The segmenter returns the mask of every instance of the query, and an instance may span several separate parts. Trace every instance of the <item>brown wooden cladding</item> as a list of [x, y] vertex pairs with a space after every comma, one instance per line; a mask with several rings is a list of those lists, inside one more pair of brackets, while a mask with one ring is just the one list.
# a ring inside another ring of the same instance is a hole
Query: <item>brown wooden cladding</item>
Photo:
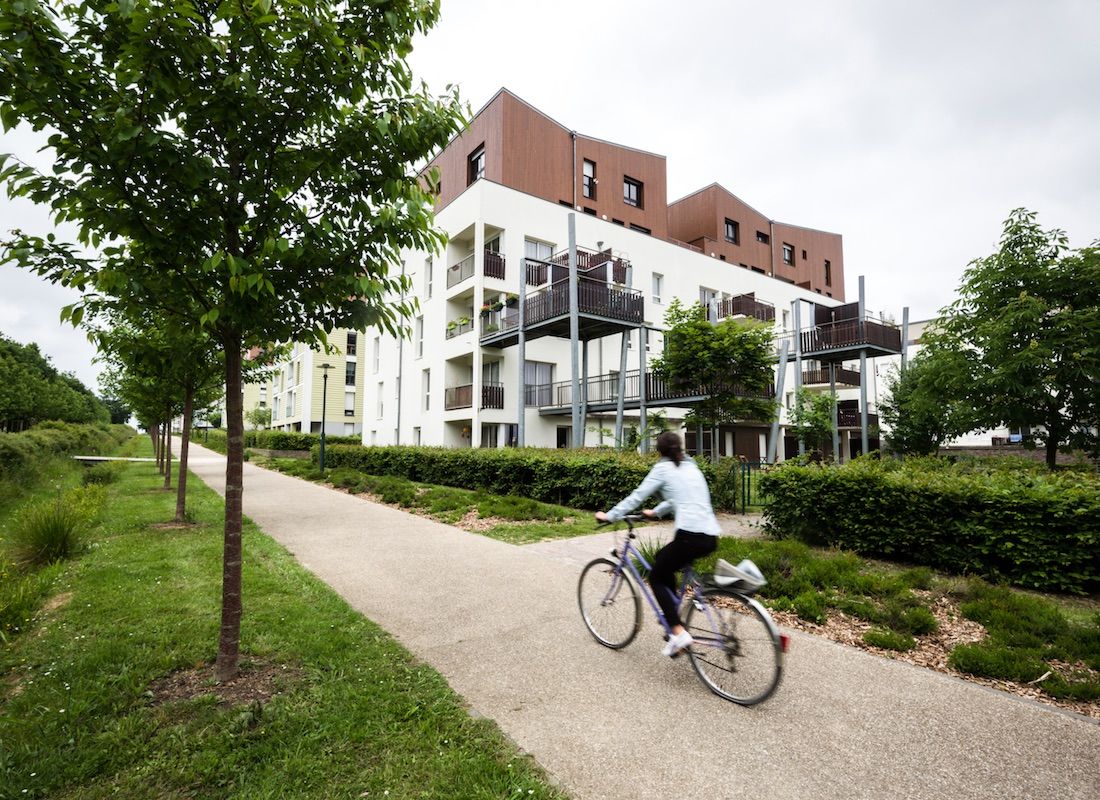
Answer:
[[572, 140], [568, 130], [510, 94], [502, 93], [497, 99], [503, 110], [502, 121], [502, 134], [505, 144], [502, 160], [502, 184], [556, 203], [563, 200], [572, 203]]
[[[795, 226], [777, 222], [773, 224], [774, 234], [772, 240], [775, 276], [792, 280], [796, 283], [808, 282], [811, 290], [840, 300], [844, 300], [843, 250], [842, 235]], [[794, 246], [794, 267], [783, 264], [782, 247], [785, 242]], [[831, 285], [825, 285], [825, 260], [831, 263]], [[806, 260], [802, 256], [802, 250], [806, 251]]]
[[[577, 135], [577, 205], [595, 209], [597, 216], [621, 221], [627, 226], [634, 224], [649, 229], [653, 235], [663, 239], [668, 236], [667, 205], [666, 159], [660, 156]], [[583, 197], [583, 160], [593, 161], [596, 166], [596, 195], [595, 200]], [[629, 177], [643, 184], [641, 208], [624, 203], [624, 177]]]
[[503, 94], [499, 95], [473, 119], [468, 128], [451, 141], [429, 164], [427, 168], [438, 167], [442, 190], [436, 203], [437, 210], [447, 205], [459, 196], [468, 186], [468, 158], [480, 144], [484, 143], [486, 154], [484, 178], [503, 183], [502, 156], [504, 145], [502, 133], [503, 105], [500, 101]]
[[[773, 222], [719, 185], [714, 184], [669, 206], [669, 236], [702, 247], [705, 255], [724, 256], [726, 261], [754, 268], [789, 282], [806, 285], [812, 290], [837, 299], [844, 300], [842, 236], [837, 234]], [[727, 218], [739, 223], [739, 244], [734, 244], [725, 240], [725, 222]], [[794, 266], [785, 265], [782, 259], [784, 242], [794, 247]], [[831, 285], [825, 285], [825, 260], [831, 261]], [[769, 236], [768, 244], [757, 241], [757, 231]], [[806, 259], [801, 258], [805, 249]]]

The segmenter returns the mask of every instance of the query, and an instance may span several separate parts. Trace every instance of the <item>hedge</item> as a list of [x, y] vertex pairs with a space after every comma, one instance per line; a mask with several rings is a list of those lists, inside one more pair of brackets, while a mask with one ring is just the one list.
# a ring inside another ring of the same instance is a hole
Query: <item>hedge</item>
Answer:
[[[249, 430], [244, 432], [244, 446], [276, 450], [299, 450], [306, 451], [319, 444], [319, 434], [270, 430]], [[227, 432], [222, 429], [192, 429], [191, 440], [223, 454], [227, 453]], [[329, 444], [360, 444], [362, 440], [360, 436], [344, 436], [326, 435], [326, 454]]]
[[[635, 489], [655, 462], [656, 457], [599, 450], [557, 450], [533, 448], [510, 448], [496, 449], [326, 445], [326, 468], [348, 467], [373, 475], [395, 475], [421, 482], [468, 489], [480, 489], [503, 495], [517, 495], [540, 501], [582, 509], [597, 510], [610, 508]], [[739, 480], [731, 480], [730, 472], [737, 459], [725, 459], [716, 466], [700, 460], [699, 464], [710, 484], [716, 508], [734, 508]], [[313, 447], [313, 460], [317, 461], [319, 448]]]
[[0, 432], [0, 481], [20, 484], [33, 478], [49, 458], [76, 454], [85, 455], [99, 455], [113, 451], [121, 443], [134, 434], [133, 429], [123, 425], [91, 424], [79, 424], [60, 422], [44, 422], [28, 430], [18, 433]]
[[1100, 477], [1090, 471], [1047, 472], [1035, 464], [1003, 460], [951, 462], [945, 459], [912, 459], [902, 462], [865, 458], [842, 466], [784, 465], [762, 476], [760, 487], [764, 496], [765, 530], [774, 535], [852, 550], [861, 554], [922, 564], [953, 573], [972, 573], [1046, 591], [1086, 593], [1100, 588]]

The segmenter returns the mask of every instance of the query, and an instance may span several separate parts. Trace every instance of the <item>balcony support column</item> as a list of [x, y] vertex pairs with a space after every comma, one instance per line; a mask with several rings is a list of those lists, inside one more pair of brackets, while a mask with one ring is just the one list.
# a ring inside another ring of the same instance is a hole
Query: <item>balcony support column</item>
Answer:
[[835, 362], [830, 362], [829, 366], [832, 421], [832, 437], [834, 462], [838, 464], [841, 463], [840, 454], [840, 441], [838, 423], [838, 409], [836, 389], [836, 367]]
[[[788, 341], [784, 340], [781, 345], [776, 382], [776, 396], [779, 400], [781, 409], [787, 368]], [[777, 441], [779, 433], [779, 410], [777, 409], [771, 428], [767, 451], [766, 460], [769, 464], [775, 463], [777, 455]]]
[[526, 386], [526, 371], [525, 367], [526, 361], [525, 313], [526, 297], [525, 299], [526, 261], [523, 268], [519, 270], [520, 290], [518, 306], [518, 379], [517, 412], [517, 447], [525, 447]]
[[904, 373], [907, 366], [907, 354], [909, 334], [908, 332], [909, 326], [909, 308], [907, 306], [903, 308], [902, 319], [900, 365], [900, 371]]
[[647, 384], [646, 359], [647, 329], [644, 323], [638, 329], [639, 369], [639, 399], [640, 421], [640, 439], [641, 451], [646, 454], [649, 450], [648, 433], [647, 404]]
[[869, 451], [868, 417], [867, 398], [867, 365], [866, 350], [860, 350], [860, 400], [861, 422], [861, 454], [866, 455]]
[[[801, 301], [796, 299], [793, 303], [794, 340], [795, 354], [795, 368], [794, 377], [795, 395], [796, 403], [802, 387], [801, 309]], [[798, 451], [800, 456], [805, 454], [805, 442], [799, 437], [798, 446]]]
[[568, 290], [570, 337], [572, 394], [571, 398], [572, 446], [577, 449], [583, 445], [583, 425], [580, 415], [579, 310], [575, 213], [569, 213], [568, 218], [568, 268], [569, 276]]
[[485, 301], [484, 284], [485, 228], [484, 222], [478, 221], [474, 227], [474, 305], [472, 317], [474, 330], [479, 332], [474, 334], [471, 400], [471, 434], [470, 439], [471, 447], [481, 447], [481, 419], [483, 374], [482, 351], [479, 338], [480, 310]]
[[583, 448], [585, 441], [584, 430], [587, 418], [588, 398], [589, 358], [589, 341], [585, 340], [582, 344], [582, 371], [581, 386], [580, 409], [580, 417], [582, 430], [581, 439], [581, 445]]
[[624, 406], [625, 398], [627, 364], [629, 343], [629, 333], [624, 331], [621, 337], [620, 368], [618, 378], [618, 385], [616, 409], [616, 421], [615, 434], [616, 446], [621, 448], [623, 443]]

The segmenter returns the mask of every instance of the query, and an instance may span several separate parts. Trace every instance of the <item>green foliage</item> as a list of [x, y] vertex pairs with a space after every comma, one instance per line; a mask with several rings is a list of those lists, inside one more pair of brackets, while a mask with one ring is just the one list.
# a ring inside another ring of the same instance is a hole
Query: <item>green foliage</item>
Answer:
[[120, 475], [125, 469], [127, 465], [126, 462], [107, 462], [96, 464], [86, 469], [82, 476], [82, 482], [84, 486], [93, 485], [104, 485], [113, 483], [118, 481]]
[[[886, 395], [879, 403], [880, 418], [889, 432], [887, 439], [891, 452], [908, 455], [934, 455], [952, 432], [969, 426], [969, 416], [964, 422], [953, 418], [964, 412], [956, 410], [957, 405], [936, 388], [934, 374], [942, 368], [943, 354], [933, 350], [921, 350], [908, 364], [905, 373], [892, 369], [886, 381]], [[949, 358], [955, 358], [958, 354], [950, 353]]]
[[326, 449], [326, 465], [334, 468], [345, 466], [373, 475], [395, 475], [419, 482], [470, 489], [483, 489], [494, 494], [522, 496], [555, 505], [596, 510], [610, 508], [631, 492], [644, 479], [656, 457], [606, 451], [547, 450], [534, 448], [482, 449], [464, 449], [413, 447], [372, 447], [335, 445]]
[[823, 624], [827, 618], [827, 604], [825, 596], [819, 592], [809, 589], [795, 596], [792, 601], [792, 608], [799, 617], [805, 620], [819, 624]]
[[1100, 563], [1095, 556], [1100, 546], [1100, 478], [1085, 471], [1044, 472], [1038, 464], [1022, 466], [1017, 461], [909, 459], [903, 463], [873, 459], [859, 459], [843, 466], [787, 465], [771, 470], [760, 479], [765, 499], [766, 528], [771, 534], [924, 565], [954, 573], [973, 573], [1038, 589], [1085, 593], [1100, 584]]
[[[244, 430], [244, 447], [249, 448], [257, 448], [290, 451], [308, 451], [319, 445], [320, 438], [319, 434], [272, 430]], [[192, 429], [191, 440], [222, 454], [227, 454], [228, 444], [226, 431], [217, 429]], [[331, 445], [361, 445], [361, 436], [340, 436], [326, 435], [326, 467], [339, 466], [330, 461], [329, 454]]]
[[796, 395], [794, 407], [790, 411], [790, 429], [807, 450], [821, 454], [831, 450], [833, 430], [833, 395], [814, 392], [801, 387]]
[[62, 566], [58, 563], [29, 574], [17, 571], [14, 564], [6, 564], [0, 558], [0, 644], [7, 644], [17, 635], [25, 630], [49, 593]]
[[965, 644], [955, 647], [949, 655], [948, 665], [959, 671], [991, 678], [1025, 683], [1037, 679], [1047, 671], [1046, 665], [1034, 652], [1011, 649], [1001, 644], [983, 642], [974, 644]]
[[0, 333], [0, 375], [4, 376], [0, 384], [0, 430], [20, 430], [43, 420], [58, 420], [73, 423], [108, 423], [112, 418], [107, 406], [72, 375], [58, 372], [42, 354], [35, 343], [21, 345]]
[[685, 309], [678, 299], [674, 299], [665, 314], [664, 350], [651, 368], [674, 389], [697, 392], [708, 398], [694, 407], [687, 417], [689, 426], [699, 423], [708, 426], [746, 420], [769, 421], [775, 416], [773, 326], [753, 320], [726, 319], [714, 324], [708, 322], [706, 310], [698, 303]]
[[863, 639], [866, 643], [872, 646], [895, 651], [907, 651], [913, 649], [916, 645], [916, 641], [912, 636], [889, 629], [878, 628], [869, 630], [864, 634]]
[[935, 366], [922, 380], [933, 385], [929, 393], [964, 408], [954, 434], [976, 427], [1032, 427], [1035, 438], [1046, 443], [1047, 465], [1053, 469], [1058, 449], [1081, 448], [1100, 455], [1100, 393], [1096, 389], [1100, 372], [1100, 245], [1069, 252], [1065, 233], [1059, 230], [1043, 231], [1033, 212], [1016, 208], [1005, 222], [998, 252], [971, 262], [964, 273], [957, 302], [942, 310], [942, 318], [925, 332], [922, 342]]
[[[272, 413], [271, 408], [258, 406], [246, 412], [244, 416], [245, 420], [254, 428], [258, 428], [262, 429], [270, 426]], [[220, 415], [218, 424], [220, 425]]]
[[30, 569], [73, 557], [84, 549], [87, 529], [102, 503], [102, 495], [97, 506], [89, 495], [74, 496], [75, 490], [65, 497], [50, 501], [37, 503], [21, 509], [12, 522], [5, 547], [12, 562], [22, 569]]

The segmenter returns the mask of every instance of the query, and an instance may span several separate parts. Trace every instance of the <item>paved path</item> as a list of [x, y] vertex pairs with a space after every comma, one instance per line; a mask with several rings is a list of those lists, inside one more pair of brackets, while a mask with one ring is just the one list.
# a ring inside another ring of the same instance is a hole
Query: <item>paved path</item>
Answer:
[[[246, 464], [244, 512], [357, 609], [442, 673], [476, 712], [491, 718], [578, 800], [686, 797], [821, 800], [857, 798], [1007, 798], [1096, 800], [1100, 795], [1100, 724], [953, 678], [795, 632], [782, 685], [767, 703], [747, 710], [714, 697], [700, 683], [686, 660], [661, 659], [657, 625], [649, 619], [635, 643], [621, 652], [595, 645], [580, 621], [575, 602], [576, 560], [547, 546], [513, 546]], [[218, 492], [224, 488], [224, 458], [193, 445], [190, 467]]]

